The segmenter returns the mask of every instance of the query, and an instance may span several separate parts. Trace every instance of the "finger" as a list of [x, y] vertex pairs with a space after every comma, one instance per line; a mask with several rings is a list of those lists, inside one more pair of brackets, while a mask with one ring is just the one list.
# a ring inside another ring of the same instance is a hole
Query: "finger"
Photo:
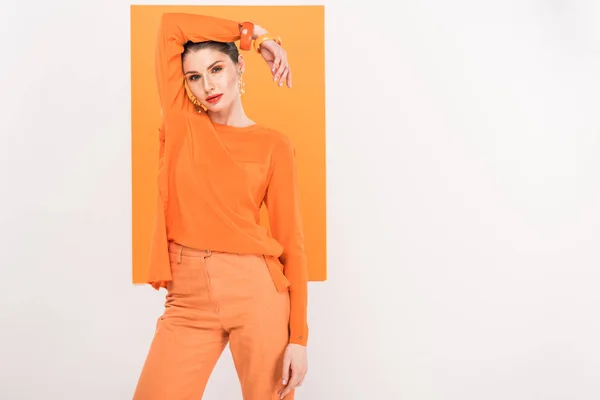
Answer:
[[288, 379], [284, 379], [286, 380], [282, 380], [282, 382], [284, 386], [280, 388], [277, 392], [277, 393], [281, 400], [282, 399], [283, 399], [285, 395], [287, 395], [289, 392], [290, 383]]
[[278, 81], [283, 71], [287, 66], [287, 61], [285, 58], [285, 56], [281, 57], [280, 58], [280, 63], [277, 71], [274, 78], [274, 81]]
[[282, 61], [282, 64], [278, 70], [276, 74], [274, 79], [277, 81], [277, 86], [278, 84], [279, 86], [283, 79], [283, 77], [287, 69], [286, 65]]
[[288, 367], [287, 372], [284, 371], [282, 374], [281, 383], [280, 381], [281, 387], [278, 389], [277, 394], [279, 395], [282, 393], [289, 383], [290, 377], [290, 371]]
[[275, 59], [274, 59], [271, 71], [274, 77], [274, 81], [278, 80], [277, 79], [277, 72], [280, 67], [281, 63], [282, 60], [280, 56], [276, 55], [275, 54]]
[[286, 82], [289, 70], [289, 67], [286, 67], [282, 73], [278, 84], [280, 87]]
[[292, 368], [292, 371], [291, 376], [289, 380], [290, 381], [286, 388], [287, 389], [290, 391], [296, 388], [299, 381], [300, 381], [301, 377], [298, 371]]
[[284, 399], [292, 390], [290, 385], [286, 386], [279, 396], [280, 396], [280, 399]]
[[270, 61], [266, 61], [266, 62], [269, 67], [272, 74], [274, 75], [275, 68], [274, 63], [274, 61], [272, 60], [268, 60]]
[[290, 391], [287, 387], [280, 395], [280, 399], [284, 399], [286, 395], [290, 393]]
[[290, 393], [294, 390], [296, 389], [298, 382], [293, 377], [292, 380], [288, 386], [287, 385], [281, 394], [280, 397], [282, 400], [286, 395]]
[[290, 379], [290, 367], [291, 361], [289, 357], [285, 357], [283, 364], [282, 377], [282, 383], [283, 385], [287, 385]]
[[290, 67], [288, 66], [287, 81], [287, 85], [290, 89], [292, 86], [292, 72]]

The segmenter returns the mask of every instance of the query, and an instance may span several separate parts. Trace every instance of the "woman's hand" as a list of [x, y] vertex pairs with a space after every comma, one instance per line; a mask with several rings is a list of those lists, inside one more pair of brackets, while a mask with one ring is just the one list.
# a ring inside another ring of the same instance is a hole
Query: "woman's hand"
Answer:
[[302, 385], [307, 371], [307, 362], [306, 347], [298, 344], [288, 344], [284, 356], [283, 365], [282, 382], [285, 386], [277, 392], [281, 399], [282, 399], [289, 393], [296, 388]]
[[[290, 89], [292, 86], [292, 76], [291, 71], [285, 50], [274, 40], [270, 39], [263, 42], [260, 47], [260, 53], [269, 66], [275, 82], [281, 87], [285, 82]], [[255, 40], [259, 37], [269, 33], [266, 29], [256, 24], [253, 30], [252, 39]], [[240, 33], [242, 29], [240, 24]]]
[[285, 50], [274, 40], [270, 39], [263, 42], [260, 46], [260, 53], [269, 66], [273, 75], [275, 81], [281, 87], [285, 82], [290, 89], [292, 86], [292, 74]]

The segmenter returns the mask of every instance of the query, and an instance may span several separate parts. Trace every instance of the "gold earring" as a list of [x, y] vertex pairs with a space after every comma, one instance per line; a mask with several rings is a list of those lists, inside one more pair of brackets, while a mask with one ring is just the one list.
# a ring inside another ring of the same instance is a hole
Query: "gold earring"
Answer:
[[191, 92], [191, 90], [188, 85], [187, 81], [184, 77], [184, 84], [186, 92], [188, 96], [188, 97], [195, 107], [197, 112], [202, 114], [202, 110], [206, 111], [206, 110], [203, 105], [199, 102], [195, 95]]
[[245, 83], [242, 76], [242, 73], [240, 73], [240, 76], [238, 80], [238, 84], [239, 96], [241, 97], [245, 92]]

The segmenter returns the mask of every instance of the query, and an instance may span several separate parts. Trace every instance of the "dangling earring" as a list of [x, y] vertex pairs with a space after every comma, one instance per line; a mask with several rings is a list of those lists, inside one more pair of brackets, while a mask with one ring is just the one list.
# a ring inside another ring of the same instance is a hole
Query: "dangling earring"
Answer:
[[241, 97], [245, 92], [245, 83], [242, 76], [243, 73], [241, 71], [240, 74], [238, 81], [239, 96]]
[[189, 87], [186, 79], [184, 77], [184, 83], [185, 89], [189, 99], [194, 105], [198, 113], [202, 113], [203, 109], [205, 112], [206, 110], [203, 105], [202, 105], [191, 91]]

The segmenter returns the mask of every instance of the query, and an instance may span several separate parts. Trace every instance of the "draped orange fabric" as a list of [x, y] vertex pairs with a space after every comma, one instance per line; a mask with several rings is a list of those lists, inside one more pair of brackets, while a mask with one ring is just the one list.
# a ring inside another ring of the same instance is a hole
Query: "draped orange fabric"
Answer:
[[[185, 90], [181, 61], [182, 46], [188, 41], [199, 42], [209, 40], [232, 42], [240, 39], [240, 22], [192, 14], [172, 13], [162, 15], [157, 38], [155, 58], [156, 76], [162, 112], [162, 124], [159, 130], [160, 146], [156, 211], [152, 237], [149, 271], [149, 282], [157, 291], [172, 279], [169, 261], [168, 242], [173, 241], [193, 248], [244, 254], [263, 254], [277, 290], [290, 292], [290, 343], [306, 345], [308, 337], [307, 312], [307, 283], [308, 277], [293, 144], [284, 134], [259, 125], [238, 128], [213, 123], [205, 113], [199, 114], [189, 99]], [[263, 204], [267, 207], [271, 231], [260, 225], [259, 213]]]

